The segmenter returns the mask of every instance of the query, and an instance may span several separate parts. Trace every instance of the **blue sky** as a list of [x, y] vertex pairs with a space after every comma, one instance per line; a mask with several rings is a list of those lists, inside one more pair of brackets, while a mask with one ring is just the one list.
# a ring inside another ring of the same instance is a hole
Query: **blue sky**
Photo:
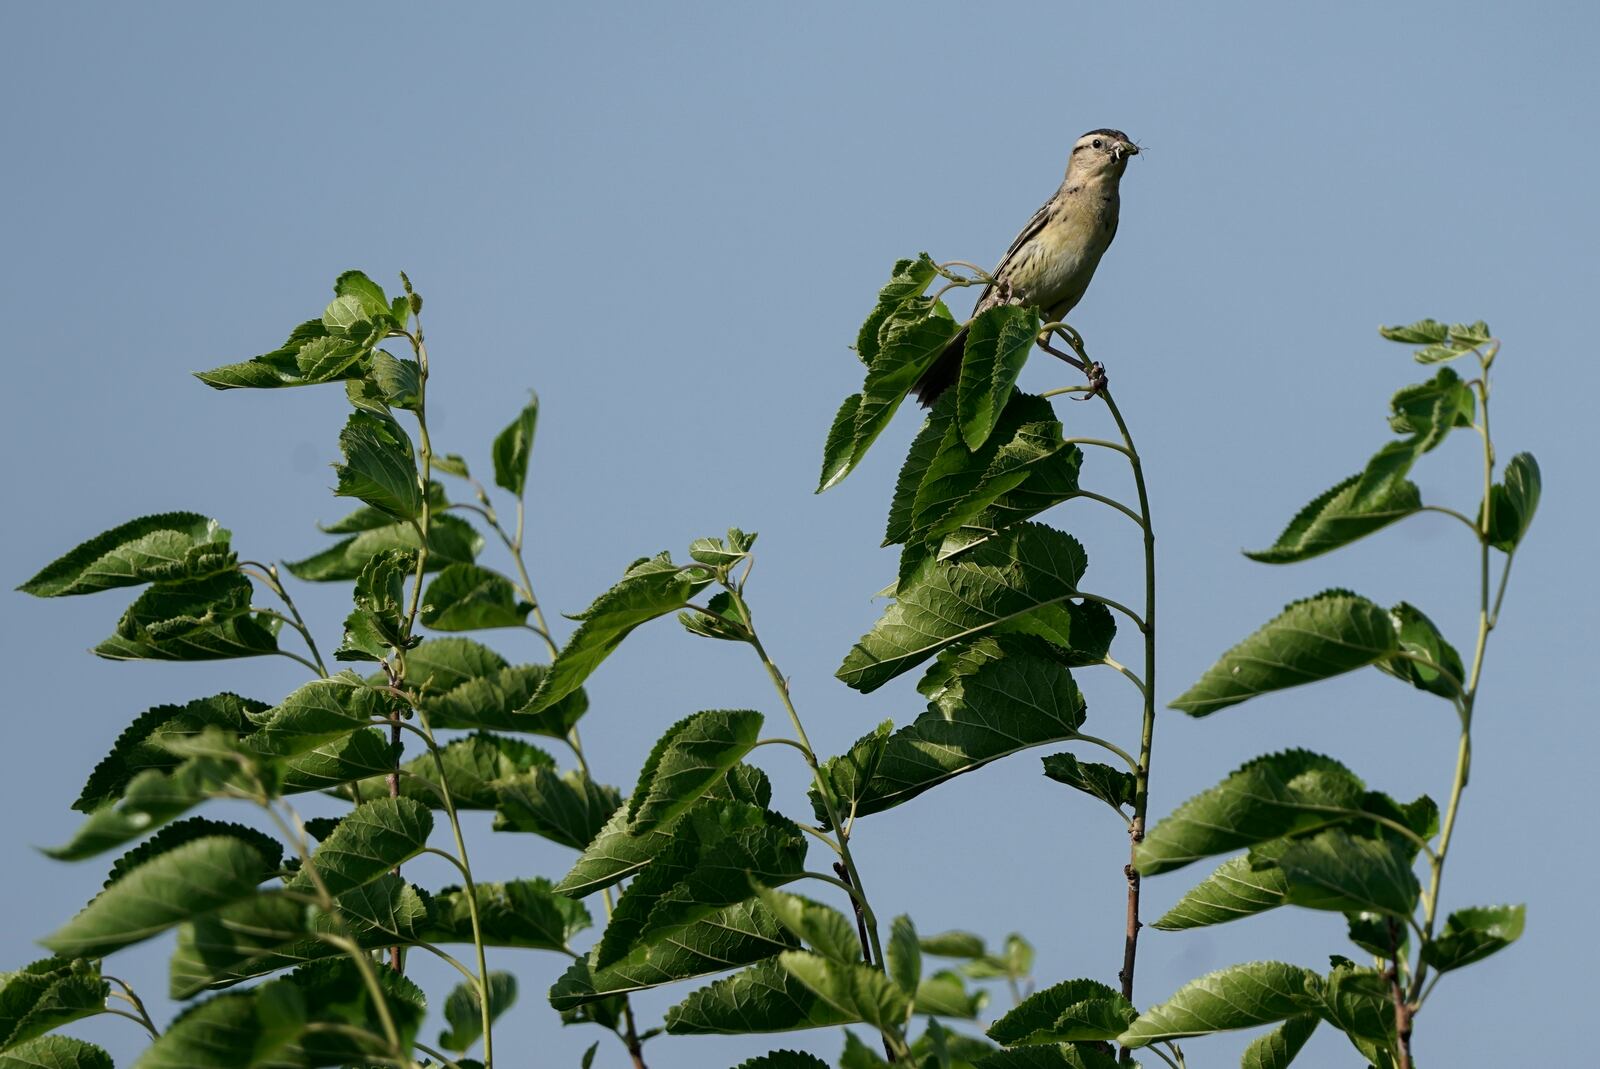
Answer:
[[[1502, 339], [1494, 426], [1503, 451], [1538, 454], [1546, 493], [1488, 656], [1474, 770], [1444, 892], [1447, 907], [1525, 900], [1529, 932], [1513, 950], [1443, 983], [1418, 1022], [1418, 1055], [1427, 1065], [1516, 1064], [1533, 1029], [1559, 1060], [1580, 1043], [1592, 975], [1581, 933], [1595, 872], [1582, 823], [1597, 740], [1589, 663], [1596, 621], [1593, 371], [1587, 328], [1597, 275], [1595, 8], [1580, 4], [1145, 5], [1127, 15], [1060, 4], [914, 5], [317, 5], [8, 5], [0, 15], [6, 383], [0, 432], [14, 481], [3, 553], [10, 587], [78, 540], [143, 512], [189, 507], [223, 518], [248, 556], [295, 560], [324, 544], [311, 524], [342, 513], [328, 493], [342, 402], [336, 391], [214, 395], [186, 373], [264, 351], [323, 304], [338, 272], [359, 266], [388, 284], [404, 268], [426, 295], [436, 442], [477, 461], [532, 387], [544, 402], [530, 493], [535, 582], [550, 609], [577, 612], [634, 558], [735, 524], [761, 533], [753, 605], [819, 747], [835, 752], [885, 716], [905, 723], [922, 707], [908, 679], [863, 698], [831, 678], [843, 651], [874, 619], [895, 558], [877, 546], [892, 478], [917, 419], [904, 411], [860, 470], [822, 498], [811, 495], [828, 421], [861, 372], [847, 345], [893, 259], [918, 252], [991, 263], [1056, 183], [1077, 133], [1114, 125], [1149, 147], [1124, 180], [1122, 231], [1073, 320], [1109, 371], [1150, 469], [1162, 573], [1160, 696], [1170, 700], [1225, 648], [1294, 598], [1335, 584], [1423, 605], [1460, 647], [1470, 642], [1476, 596], [1473, 549], [1445, 517], [1423, 517], [1326, 559], [1276, 570], [1241, 558], [1383, 442], [1388, 395], [1425, 375], [1373, 331], [1380, 321], [1487, 319]], [[1104, 810], [1046, 781], [1026, 754], [860, 824], [856, 847], [882, 913], [911, 912], [922, 929], [1023, 930], [1040, 945], [1039, 978], [1115, 975], [1126, 841]], [[109, 664], [86, 655], [123, 608], [117, 595], [43, 603], [12, 593], [0, 620], [12, 681], [0, 793], [4, 962], [16, 964], [100, 885], [98, 865], [58, 866], [28, 849], [66, 838], [78, 784], [118, 731], [143, 708], [231, 687], [271, 701], [300, 682], [290, 661], [202, 667]], [[1448, 708], [1370, 672], [1194, 721], [1168, 713], [1159, 724], [1151, 811], [1161, 814], [1251, 756], [1294, 745], [1330, 753], [1394, 794], [1446, 793], [1455, 744]], [[660, 729], [699, 707], [778, 709], [755, 661], [663, 624], [637, 634], [594, 681], [585, 732], [601, 778], [627, 785]], [[1345, 947], [1338, 917], [1296, 913], [1187, 934], [1146, 933], [1138, 977], [1144, 1004], [1209, 968], [1269, 956], [1316, 966]], [[497, 954], [523, 978], [523, 1001], [500, 1040], [521, 1065], [575, 1065], [591, 1034], [558, 1028], [537, 1003], [560, 964], [548, 956]], [[1138, 552], [1116, 514], [1075, 503], [1051, 518], [1087, 543], [1098, 588], [1137, 598]], [[801, 1033], [775, 1041], [665, 1039], [652, 1046], [652, 1069], [729, 1065], [776, 1044], [837, 1052], [836, 1033]], [[482, 821], [474, 863], [491, 877], [562, 872], [570, 858], [529, 837], [490, 836]], [[1476, 466], [1464, 437], [1431, 455], [1418, 475], [1426, 496], [1471, 510]], [[1085, 673], [1092, 731], [1134, 738], [1137, 706], [1117, 679]], [[346, 591], [296, 588], [296, 595], [332, 646]], [[115, 966], [150, 993], [164, 988], [164, 942]], [[801, 814], [804, 777], [783, 754], [763, 751], [781, 802]], [[1199, 878], [1187, 871], [1147, 882], [1150, 917]], [[1228, 1064], [1246, 1037], [1191, 1042], [1191, 1064]], [[137, 1035], [110, 1018], [85, 1029], [130, 1061]], [[1349, 1064], [1353, 1056], [1326, 1029], [1303, 1057], [1307, 1065]], [[1098, 405], [1061, 404], [1073, 434], [1107, 430]], [[1095, 456], [1086, 482], [1121, 494], [1122, 474]], [[1034, 362], [1026, 387], [1063, 385], [1061, 369]], [[638, 1000], [651, 1022], [682, 991]]]

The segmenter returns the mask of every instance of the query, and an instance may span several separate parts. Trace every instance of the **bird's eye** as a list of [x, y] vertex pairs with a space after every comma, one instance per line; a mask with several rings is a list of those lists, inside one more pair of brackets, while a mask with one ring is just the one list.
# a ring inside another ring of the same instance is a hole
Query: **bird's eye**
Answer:
[[1103, 141], [1097, 137], [1092, 143], [1094, 148], [1099, 149], [1103, 147]]

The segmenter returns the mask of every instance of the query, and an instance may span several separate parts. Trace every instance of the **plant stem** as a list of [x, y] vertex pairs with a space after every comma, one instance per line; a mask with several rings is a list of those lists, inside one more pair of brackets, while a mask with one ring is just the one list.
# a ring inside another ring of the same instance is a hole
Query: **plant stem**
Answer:
[[[1145, 831], [1155, 715], [1156, 649], [1156, 573], [1155, 538], [1142, 462], [1126, 423], [1109, 390], [1102, 390], [1100, 394], [1122, 437], [1136, 485], [1144, 543], [1145, 603], [1142, 627], [1145, 650], [1145, 664], [1142, 679], [1144, 696], [1139, 754], [1135, 773], [1134, 815], [1129, 826], [1130, 859], [1124, 870], [1128, 888], [1123, 963], [1119, 976], [1123, 997], [1133, 1000], [1138, 935], [1142, 925], [1139, 914], [1141, 878], [1135, 865], [1136, 853]], [[1131, 1051], [1124, 1047], [1120, 1058], [1125, 1063], [1131, 1061]]]
[[315, 663], [314, 668], [323, 679], [328, 677], [327, 669], [309, 629], [291, 597], [282, 583], [276, 565], [270, 565], [255, 561], [240, 561], [239, 568], [242, 573], [249, 567], [257, 569], [256, 576], [284, 603], [292, 618], [286, 618], [267, 609], [273, 616], [290, 624], [301, 634]]
[[115, 996], [123, 999], [133, 1006], [141, 1022], [154, 1038], [159, 1038], [160, 1033], [150, 1016], [144, 1004], [130, 984], [114, 976], [102, 974], [103, 978], [121, 988], [123, 993]]

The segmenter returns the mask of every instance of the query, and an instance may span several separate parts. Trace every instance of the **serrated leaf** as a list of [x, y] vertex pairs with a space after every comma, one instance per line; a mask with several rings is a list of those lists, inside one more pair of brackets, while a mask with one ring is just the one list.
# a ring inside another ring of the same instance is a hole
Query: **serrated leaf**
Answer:
[[229, 544], [230, 533], [213, 520], [197, 513], [173, 512], [142, 517], [123, 524], [78, 545], [19, 586], [18, 590], [40, 597], [79, 595], [151, 582], [200, 579], [235, 569], [236, 557]]
[[1132, 773], [1102, 763], [1080, 762], [1072, 753], [1060, 753], [1042, 758], [1045, 776], [1099, 799], [1115, 809], [1134, 804], [1136, 782]]
[[1379, 662], [1377, 666], [1380, 670], [1403, 680], [1424, 691], [1451, 699], [1461, 694], [1465, 675], [1460, 655], [1443, 637], [1430, 619], [1418, 609], [1403, 601], [1391, 610], [1391, 617], [1397, 634], [1399, 652], [1425, 658], [1444, 670], [1445, 676], [1434, 668], [1408, 658], [1398, 657]]
[[252, 583], [238, 572], [226, 572], [199, 579], [156, 583], [140, 595], [119, 620], [115, 634], [98, 644], [93, 652], [108, 659], [132, 659], [194, 661], [258, 656], [277, 652], [277, 621], [251, 612]]
[[[103, 1012], [110, 985], [101, 978], [97, 963], [88, 960], [53, 957], [34, 962], [17, 971], [0, 973], [0, 1052], [11, 1051], [11, 1058], [22, 1058], [18, 1047], [65, 1024]], [[0, 1055], [0, 1067], [6, 1059]]]
[[535, 393], [518, 415], [494, 440], [492, 450], [496, 484], [519, 498], [523, 496], [537, 423], [538, 399]]
[[[439, 1047], [448, 1051], [463, 1053], [481, 1038], [483, 1031], [481, 1011], [482, 1003], [475, 988], [463, 983], [457, 985], [446, 998], [443, 1012], [450, 1027], [439, 1035]], [[492, 971], [488, 978], [488, 1004], [491, 1022], [505, 1012], [515, 1001], [517, 990], [516, 978], [511, 974], [503, 971]]]
[[580, 770], [559, 773], [549, 768], [534, 768], [530, 772], [500, 782], [495, 786], [496, 830], [533, 833], [576, 850], [583, 850], [591, 843], [622, 804], [621, 794], [615, 788], [596, 783]]
[[593, 1001], [732, 969], [771, 958], [782, 951], [799, 948], [799, 941], [760, 900], [752, 899], [719, 910], [685, 928], [671, 940], [638, 949], [624, 959], [604, 968], [593, 968], [589, 957], [577, 959], [550, 990], [550, 1003], [556, 1010], [566, 1010]]
[[533, 605], [521, 599], [511, 581], [499, 573], [475, 564], [453, 563], [444, 568], [426, 588], [421, 618], [424, 625], [434, 630], [447, 632], [523, 626]]
[[1381, 1064], [1378, 1050], [1386, 1056], [1393, 1048], [1395, 1037], [1395, 1017], [1390, 986], [1386, 978], [1376, 969], [1358, 967], [1347, 961], [1337, 960], [1337, 964], [1322, 983], [1316, 1002], [1312, 1005], [1323, 1018], [1341, 1030], [1375, 1064]]
[[1088, 979], [1075, 979], [1059, 983], [1031, 995], [991, 1025], [987, 1032], [990, 1038], [1006, 1046], [1049, 1044], [1081, 1040], [1108, 1041], [1116, 1039], [1138, 1015], [1136, 1009], [1118, 992], [1103, 983]]
[[725, 591], [712, 595], [703, 609], [680, 612], [677, 617], [681, 624], [693, 635], [725, 641], [749, 641], [749, 631], [730, 594]]
[[848, 964], [834, 961], [806, 951], [784, 951], [777, 959], [779, 966], [844, 1019], [841, 1023], [863, 1022], [881, 1031], [892, 1032], [903, 1027], [911, 1012], [909, 996], [875, 968], [859, 963]]
[[[393, 526], [395, 522], [394, 517], [370, 506], [363, 505], [337, 520], [324, 524], [317, 524], [319, 531], [330, 534], [353, 534]], [[428, 493], [429, 504], [436, 520], [449, 504], [443, 483], [430, 479]]]
[[338, 479], [335, 494], [359, 499], [371, 506], [402, 520], [414, 520], [420, 515], [423, 497], [410, 439], [392, 419], [382, 419], [367, 411], [354, 411], [338, 437], [345, 462], [334, 466]]
[[284, 795], [312, 791], [328, 791], [344, 787], [341, 793], [349, 795], [357, 782], [368, 780], [393, 768], [404, 744], [393, 743], [380, 728], [364, 728], [276, 763], [277, 791]]
[[1337, 484], [1308, 504], [1296, 515], [1271, 547], [1257, 551], [1246, 551], [1244, 555], [1259, 562], [1278, 564], [1306, 560], [1351, 543], [1396, 521], [1418, 512], [1422, 507], [1420, 492], [1412, 481], [1401, 479], [1393, 480], [1382, 493], [1372, 494], [1358, 505], [1356, 499], [1362, 475], [1358, 473]]
[[1392, 327], [1380, 326], [1379, 331], [1380, 335], [1388, 340], [1409, 344], [1426, 344], [1442, 342], [1448, 337], [1448, 329], [1446, 325], [1431, 319], [1424, 319], [1409, 325]]
[[980, 958], [986, 954], [986, 946], [981, 936], [971, 932], [956, 930], [952, 930], [920, 938], [920, 946], [925, 955], [963, 959]]
[[914, 509], [918, 490], [935, 457], [939, 454], [955, 416], [955, 399], [949, 390], [935, 404], [911, 445], [906, 460], [897, 477], [882, 545], [886, 546], [905, 542], [911, 537]]
[[1139, 1069], [1141, 1062], [1120, 1063], [1115, 1056], [1091, 1045], [1063, 1044], [1055, 1046], [1025, 1047], [995, 1052], [974, 1062], [974, 1069], [1120, 1069]]
[[1369, 600], [1345, 591], [1331, 590], [1289, 605], [1281, 614], [1227, 652], [1170, 706], [1198, 717], [1266, 693], [1335, 676], [1386, 659], [1398, 649], [1400, 643], [1387, 612]]
[[[299, 579], [317, 582], [349, 581], [358, 578], [366, 564], [375, 554], [390, 550], [417, 550], [422, 543], [410, 523], [394, 523], [385, 526], [366, 529], [300, 561], [285, 562], [285, 567]], [[436, 514], [431, 517], [428, 538], [429, 554], [425, 566], [428, 571], [437, 571], [454, 562], [471, 563], [483, 548], [483, 537], [471, 524], [455, 516]]]
[[1305, 907], [1342, 912], [1368, 910], [1406, 919], [1410, 917], [1421, 890], [1409, 863], [1414, 850], [1394, 841], [1357, 838], [1341, 828], [1329, 828], [1311, 837], [1294, 839], [1272, 859], [1288, 879], [1288, 902]]
[[407, 619], [404, 598], [406, 580], [414, 570], [416, 556], [412, 551], [390, 550], [376, 554], [368, 560], [357, 579], [353, 595], [355, 610], [346, 618], [343, 640], [333, 655], [340, 660], [384, 660], [393, 649], [410, 647], [415, 642], [407, 636]]
[[[1028, 636], [1003, 634], [987, 637], [943, 654], [929, 676], [940, 673], [943, 681], [924, 714], [883, 741], [876, 732], [857, 743], [847, 755], [830, 759], [823, 768], [833, 781], [842, 809], [864, 815], [892, 808], [943, 782], [1022, 749], [1075, 737], [1086, 716], [1085, 702], [1070, 673], [1046, 644]], [[820, 819], [826, 818], [817, 798], [812, 797]], [[870, 777], [860, 776], [860, 768], [870, 768]], [[881, 746], [881, 754], [872, 758], [873, 748]]]
[[277, 870], [282, 860], [284, 847], [270, 835], [244, 825], [201, 817], [194, 817], [164, 827], [153, 836], [117, 858], [113, 863], [102, 886], [110, 887], [140, 865], [182, 844], [196, 839], [217, 836], [229, 836], [237, 838], [254, 847], [261, 855], [267, 870]]
[[1304, 1014], [1287, 1019], [1280, 1027], [1253, 1041], [1244, 1051], [1241, 1062], [1241, 1069], [1286, 1069], [1305, 1044], [1318, 1025], [1320, 1019], [1314, 1014]]
[[1524, 928], [1526, 907], [1522, 905], [1511, 906], [1477, 907], [1452, 912], [1447, 919], [1443, 931], [1424, 947], [1422, 957], [1425, 963], [1442, 972], [1462, 967], [1480, 960], [1508, 946], [1520, 937]]
[[1529, 529], [1541, 496], [1541, 474], [1536, 461], [1530, 453], [1518, 453], [1508, 462], [1502, 480], [1491, 487], [1490, 502], [1489, 543], [1507, 554], [1516, 548]]
[[[847, 963], [860, 962], [862, 957], [855, 925], [844, 914], [833, 908], [799, 896], [759, 886], [755, 891], [762, 905], [779, 923], [814, 952], [832, 960]], [[895, 938], [891, 929], [891, 946]]]
[[1475, 396], [1471, 390], [1451, 368], [1440, 368], [1432, 380], [1402, 388], [1391, 399], [1389, 424], [1396, 433], [1420, 436], [1413, 447], [1417, 454], [1431, 450], [1439, 444], [1453, 428], [1473, 426], [1476, 411]]
[[58, 1035], [46, 1035], [20, 1044], [0, 1054], [0, 1069], [115, 1069], [111, 1057], [103, 1048], [79, 1039]]
[[[298, 356], [303, 348], [329, 339], [332, 333], [321, 319], [304, 322], [295, 328], [281, 347], [248, 360], [225, 365], [194, 374], [201, 381], [215, 389], [296, 387], [316, 384], [319, 380], [306, 378]], [[359, 361], [345, 367], [339, 378], [358, 378], [365, 372], [365, 365]]]
[[738, 1034], [780, 1031], [851, 1023], [857, 1018], [824, 1000], [787, 970], [777, 958], [756, 965], [698, 990], [666, 1012], [666, 1032], [675, 1035]]
[[962, 436], [968, 449], [975, 450], [982, 446], [993, 430], [1024, 364], [1037, 338], [1040, 322], [1038, 314], [1034, 309], [1017, 305], [1001, 304], [979, 313], [970, 323], [960, 370], [957, 407]]
[[386, 717], [391, 709], [390, 699], [366, 685], [351, 673], [345, 672], [326, 679], [313, 680], [292, 692], [278, 705], [257, 716], [259, 728], [244, 741], [246, 750], [266, 757], [290, 757], [301, 754], [370, 726], [374, 720]]
[[186, 919], [250, 896], [272, 868], [256, 847], [236, 836], [206, 836], [186, 842], [136, 867], [96, 897], [68, 923], [40, 942], [62, 956], [99, 957], [154, 936]]
[[235, 732], [243, 732], [250, 728], [249, 714], [262, 712], [269, 707], [265, 704], [226, 692], [180, 705], [160, 705], [147, 710], [119, 735], [111, 750], [92, 771], [73, 808], [81, 812], [89, 812], [121, 796], [135, 775], [150, 769], [170, 770], [184, 760], [168, 748], [166, 743], [172, 739], [197, 734], [209, 727], [218, 727]]
[[714, 578], [704, 565], [677, 566], [664, 554], [634, 563], [615, 586], [597, 598], [585, 612], [576, 617], [581, 623], [557, 656], [523, 713], [541, 713], [574, 692], [635, 627], [652, 619], [680, 610], [688, 600]]
[[926, 252], [917, 257], [898, 259], [893, 266], [890, 280], [880, 289], [873, 309], [868, 315], [859, 331], [855, 349], [863, 363], [870, 365], [878, 354], [880, 329], [886, 319], [908, 301], [922, 295], [937, 273], [934, 263]]
[[[466, 737], [453, 740], [441, 748], [437, 760], [432, 753], [424, 753], [401, 765], [400, 793], [434, 809], [444, 808], [439, 788], [441, 779], [439, 767], [442, 763], [454, 807], [458, 810], [494, 810], [499, 802], [499, 788], [502, 783], [530, 773], [535, 769], [555, 769], [555, 759], [539, 748], [520, 740], [484, 732], [476, 732]], [[357, 784], [359, 794], [387, 790], [387, 770], [383, 776], [376, 776]]]
[[[426, 845], [433, 826], [433, 814], [425, 807], [410, 798], [380, 798], [357, 805], [315, 850], [310, 862], [328, 893], [336, 896], [379, 878], [419, 854]], [[314, 885], [308, 873], [303, 870], [287, 883], [290, 890], [311, 891]]]
[[1026, 616], [1074, 597], [1087, 560], [1082, 547], [1072, 536], [1038, 524], [1022, 523], [1004, 531], [950, 561], [941, 562], [901, 586], [892, 605], [874, 627], [856, 643], [835, 675], [855, 689], [867, 693], [954, 643], [992, 632], [1026, 625]]
[[61, 860], [81, 860], [145, 835], [185, 812], [230, 783], [240, 770], [236, 764], [211, 758], [190, 758], [171, 769], [152, 768], [138, 773], [128, 782], [119, 800], [103, 805], [92, 812], [65, 845], [43, 850], [46, 855]]
[[915, 996], [921, 979], [922, 966], [920, 948], [915, 928], [909, 916], [901, 914], [893, 919], [890, 926], [889, 938], [885, 951], [888, 975], [902, 992]]
[[830, 1069], [827, 1063], [814, 1055], [790, 1050], [779, 1050], [742, 1062], [733, 1069]]
[[[475, 885], [480, 927], [485, 945], [559, 951], [565, 949], [572, 937], [590, 926], [593, 920], [584, 905], [557, 893], [549, 881], [539, 877]], [[462, 888], [451, 886], [427, 898], [427, 921], [420, 938], [429, 942], [472, 943], [474, 939], [467, 894]]]
[[477, 642], [463, 638], [449, 637], [427, 641], [407, 656], [407, 683], [422, 692], [420, 704], [434, 728], [482, 728], [528, 732], [562, 740], [587, 710], [588, 700], [581, 687], [536, 715], [522, 712], [549, 669], [541, 665], [509, 666], [499, 654]]
[[728, 529], [726, 538], [706, 537], [696, 539], [691, 543], [688, 551], [690, 558], [700, 563], [719, 568], [733, 565], [747, 557], [757, 537], [757, 533], [748, 533], [736, 527]]
[[1300, 1016], [1321, 993], [1320, 977], [1303, 967], [1276, 962], [1257, 962], [1232, 966], [1210, 973], [1183, 986], [1169, 1000], [1146, 1011], [1117, 1039], [1122, 1046], [1137, 1048], [1156, 1042], [1267, 1024]]
[[1158, 930], [1177, 931], [1223, 923], [1282, 906], [1287, 899], [1288, 881], [1286, 874], [1275, 866], [1255, 867], [1253, 860], [1271, 860], [1287, 846], [1288, 840], [1273, 840], [1252, 849], [1251, 855], [1242, 855], [1226, 860], [1206, 879], [1191, 889], [1166, 913], [1152, 924]]
[[1302, 750], [1292, 750], [1253, 759], [1216, 786], [1186, 801], [1147, 832], [1135, 852], [1137, 868], [1147, 876], [1179, 868], [1194, 861], [1359, 817], [1366, 789], [1362, 781], [1336, 760]]
[[636, 788], [628, 800], [629, 819], [635, 832], [648, 831], [680, 814], [701, 797], [707, 788], [747, 754], [756, 743], [764, 717], [752, 710], [710, 710], [692, 714], [675, 724], [662, 735], [647, 758]]

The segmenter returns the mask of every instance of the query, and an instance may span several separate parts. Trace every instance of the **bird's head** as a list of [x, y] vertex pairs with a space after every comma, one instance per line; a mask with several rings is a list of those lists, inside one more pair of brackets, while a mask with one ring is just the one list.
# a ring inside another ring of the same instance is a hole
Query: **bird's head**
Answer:
[[1128, 159], [1140, 153], [1140, 148], [1124, 132], [1103, 127], [1080, 136], [1073, 147], [1068, 167], [1068, 175], [1086, 179], [1100, 177], [1120, 178], [1126, 167]]

